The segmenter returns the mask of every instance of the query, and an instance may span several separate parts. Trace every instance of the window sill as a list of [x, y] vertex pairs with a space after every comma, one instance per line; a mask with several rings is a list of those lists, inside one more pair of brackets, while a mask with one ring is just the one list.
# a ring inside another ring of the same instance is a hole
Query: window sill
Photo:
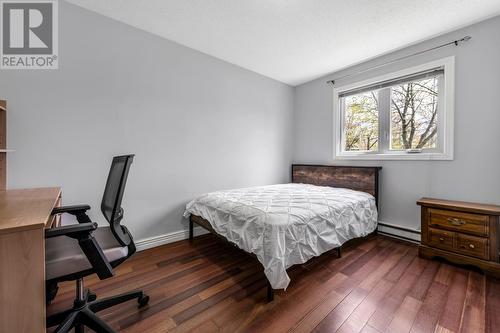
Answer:
[[442, 153], [383, 153], [379, 154], [371, 153], [361, 153], [357, 154], [341, 153], [334, 156], [334, 160], [434, 160], [453, 160], [453, 155]]

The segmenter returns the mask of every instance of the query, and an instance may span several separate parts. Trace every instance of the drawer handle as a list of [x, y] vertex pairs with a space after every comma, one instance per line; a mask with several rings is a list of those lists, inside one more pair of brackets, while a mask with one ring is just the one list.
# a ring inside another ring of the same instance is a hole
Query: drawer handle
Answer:
[[469, 247], [472, 249], [476, 248], [475, 247], [475, 245], [473, 244], [469, 244]]
[[443, 239], [442, 237], [438, 239], [442, 242], [444, 241], [444, 238]]
[[452, 225], [457, 226], [461, 226], [466, 224], [466, 221], [455, 218], [447, 218], [448, 223], [450, 223]]

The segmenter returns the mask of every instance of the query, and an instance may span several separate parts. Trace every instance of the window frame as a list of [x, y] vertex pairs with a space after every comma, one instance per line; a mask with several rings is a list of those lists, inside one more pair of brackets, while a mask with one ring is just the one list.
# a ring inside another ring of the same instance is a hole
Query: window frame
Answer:
[[[454, 93], [455, 71], [455, 57], [451, 56], [420, 65], [393, 72], [350, 84], [334, 87], [333, 91], [334, 135], [334, 159], [339, 160], [453, 160], [454, 156]], [[384, 81], [391, 80], [432, 69], [439, 67], [444, 67], [444, 75], [442, 80], [443, 100], [439, 102], [438, 117], [438, 129], [437, 148], [433, 149], [426, 149], [419, 153], [410, 153], [403, 151], [390, 150], [390, 113], [384, 112], [379, 113], [379, 134], [378, 151], [344, 151], [344, 145], [345, 140], [344, 131], [344, 116], [343, 103], [340, 103], [340, 99], [339, 94], [351, 90], [374, 84]], [[384, 140], [379, 140], [384, 133], [388, 133], [389, 137]], [[384, 145], [386, 142], [388, 146]]]

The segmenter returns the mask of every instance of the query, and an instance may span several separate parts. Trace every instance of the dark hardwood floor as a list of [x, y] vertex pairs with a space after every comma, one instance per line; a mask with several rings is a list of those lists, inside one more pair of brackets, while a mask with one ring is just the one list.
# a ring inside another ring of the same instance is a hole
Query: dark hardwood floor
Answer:
[[[303, 265], [292, 268], [289, 273], [292, 280], [287, 292], [278, 292], [272, 304], [265, 301], [266, 283], [261, 267], [253, 258], [210, 235], [196, 238], [193, 242], [183, 241], [140, 252], [116, 269], [114, 278], [100, 281], [94, 276], [85, 279], [86, 286], [103, 297], [138, 288], [142, 289], [151, 296], [150, 305], [140, 310], [133, 301], [102, 312], [100, 316], [120, 332], [150, 332], [185, 331], [208, 332], [222, 331], [229, 332], [370, 332], [500, 332], [500, 281], [483, 275], [479, 272], [419, 258], [415, 245], [380, 236], [343, 250], [343, 257], [338, 260], [334, 252], [327, 253]], [[64, 282], [55, 301], [48, 309], [49, 313], [69, 307], [74, 295], [74, 284]]]

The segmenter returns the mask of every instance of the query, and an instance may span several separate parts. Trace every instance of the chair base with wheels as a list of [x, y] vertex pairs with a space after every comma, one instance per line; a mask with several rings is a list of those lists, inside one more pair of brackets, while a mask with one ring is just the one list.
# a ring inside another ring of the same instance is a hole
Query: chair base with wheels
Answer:
[[47, 327], [58, 325], [54, 333], [63, 333], [68, 332], [75, 327], [75, 333], [83, 333], [83, 326], [87, 327], [99, 333], [110, 333], [114, 332], [111, 327], [98, 317], [96, 313], [116, 305], [126, 302], [130, 300], [137, 299], [139, 308], [146, 306], [149, 301], [149, 296], [145, 295], [142, 291], [133, 291], [110, 297], [97, 300], [95, 295], [88, 290], [84, 290], [83, 279], [81, 278], [76, 281], [76, 297], [72, 308], [52, 315], [47, 318]]

